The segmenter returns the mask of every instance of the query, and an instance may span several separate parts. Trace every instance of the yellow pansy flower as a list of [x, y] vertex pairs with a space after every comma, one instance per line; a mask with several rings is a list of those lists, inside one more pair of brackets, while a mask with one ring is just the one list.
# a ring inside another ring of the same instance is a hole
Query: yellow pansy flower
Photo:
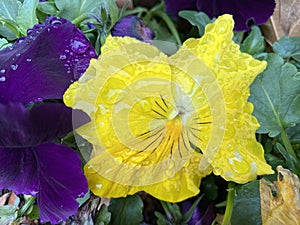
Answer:
[[271, 167], [265, 162], [263, 148], [255, 139], [255, 132], [260, 125], [252, 115], [253, 107], [247, 100], [250, 94], [249, 86], [257, 75], [265, 69], [267, 63], [253, 59], [250, 55], [240, 52], [239, 46], [232, 41], [233, 21], [231, 15], [224, 15], [206, 27], [204, 36], [199, 39], [188, 39], [174, 56], [167, 56], [154, 46], [129, 37], [108, 37], [102, 49], [100, 59], [92, 59], [89, 68], [83, 76], [69, 87], [64, 96], [65, 105], [85, 111], [90, 117], [91, 121], [78, 129], [78, 133], [94, 145], [94, 157], [86, 164], [84, 169], [90, 188], [94, 194], [104, 197], [121, 197], [141, 191], [145, 191], [159, 199], [171, 202], [178, 202], [198, 194], [201, 179], [212, 172], [227, 180], [242, 183], [255, 179], [257, 175], [273, 173]]

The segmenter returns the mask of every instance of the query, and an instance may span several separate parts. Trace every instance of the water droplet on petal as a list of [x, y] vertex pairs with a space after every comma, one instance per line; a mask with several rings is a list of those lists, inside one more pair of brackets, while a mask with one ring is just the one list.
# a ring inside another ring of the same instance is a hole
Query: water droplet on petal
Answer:
[[79, 54], [83, 54], [87, 51], [89, 47], [89, 43], [86, 39], [82, 38], [76, 38], [72, 40], [71, 39], [70, 47], [71, 45], [71, 49], [74, 53]]
[[216, 24], [216, 31], [218, 34], [222, 34], [226, 33], [226, 32], [228, 29], [228, 25], [227, 21], [218, 21], [220, 22]]
[[64, 54], [61, 54], [59, 57], [59, 59], [63, 60], [67, 58], [68, 57]]
[[27, 35], [31, 34], [33, 30], [34, 29], [28, 29], [27, 31]]
[[12, 64], [10, 67], [11, 69], [15, 71], [16, 69], [17, 71], [18, 65], [16, 64]]
[[16, 57], [18, 57], [22, 54], [18, 53], [17, 52]]
[[37, 100], [38, 102], [42, 102], [43, 100], [43, 98], [42, 97], [38, 97]]
[[1, 76], [0, 78], [0, 82], [5, 82], [6, 81], [6, 77], [5, 76]]
[[26, 60], [27, 62], [31, 62], [33, 60], [31, 58], [27, 58]]
[[90, 60], [91, 59], [84, 59], [80, 60], [75, 66], [74, 71], [74, 77], [77, 81], [79, 79], [86, 70], [89, 64]]
[[39, 192], [37, 191], [33, 191], [35, 190], [31, 191], [30, 190], [30, 195], [33, 196], [34, 196]]
[[5, 69], [1, 69], [0, 72], [0, 74], [3, 74], [7, 71]]
[[88, 53], [89, 57], [92, 57], [90, 58], [96, 57], [96, 53], [93, 51], [89, 51]]
[[63, 22], [58, 19], [54, 18], [52, 20], [51, 18], [50, 24], [53, 25], [61, 25], [62, 23]]

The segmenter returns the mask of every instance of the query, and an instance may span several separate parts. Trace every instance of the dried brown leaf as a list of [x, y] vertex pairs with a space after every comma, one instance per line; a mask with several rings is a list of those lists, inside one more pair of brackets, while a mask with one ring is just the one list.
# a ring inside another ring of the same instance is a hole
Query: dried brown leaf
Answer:
[[278, 175], [277, 178], [277, 182], [271, 182], [264, 179], [263, 178], [260, 182], [261, 212], [262, 219], [263, 225], [284, 225], [288, 224], [295, 225], [300, 225], [300, 181], [298, 177], [290, 171], [279, 166], [277, 168]]
[[300, 0], [276, 0], [276, 7], [273, 14], [269, 20], [262, 28], [265, 37], [269, 44], [272, 44], [283, 36], [300, 36]]

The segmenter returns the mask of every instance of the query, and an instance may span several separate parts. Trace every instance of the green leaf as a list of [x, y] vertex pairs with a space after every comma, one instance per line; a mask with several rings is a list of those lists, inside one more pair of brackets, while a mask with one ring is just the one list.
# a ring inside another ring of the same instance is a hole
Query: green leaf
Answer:
[[39, 2], [38, 6], [37, 7], [38, 10], [46, 15], [51, 15], [56, 16], [58, 12], [58, 8], [57, 10], [56, 6], [54, 2], [50, 2], [46, 1], [48, 2]]
[[101, 0], [93, 0], [95, 1], [87, 0], [55, 0], [56, 7], [58, 8], [60, 12], [59, 16], [63, 17], [70, 20], [74, 20], [74, 19], [86, 14], [94, 13], [99, 7]]
[[36, 220], [40, 218], [40, 213], [39, 209], [37, 205], [33, 205], [32, 208], [31, 212], [28, 214], [28, 218], [31, 220]]
[[111, 213], [111, 225], [139, 225], [140, 223], [143, 219], [142, 213], [143, 207], [143, 203], [141, 199], [138, 195], [134, 195], [132, 196], [128, 196], [125, 198], [112, 199], [110, 204], [109, 206], [109, 210]]
[[294, 143], [300, 143], [300, 124], [298, 124], [295, 126], [287, 129], [287, 133], [291, 142]]
[[18, 15], [19, 10], [22, 4], [17, 0], [1, 0], [0, 3], [0, 35], [8, 39], [9, 40], [14, 40], [19, 36], [18, 27], [18, 26], [15, 21]]
[[108, 211], [108, 208], [104, 203], [101, 207], [97, 217], [96, 220], [95, 224], [98, 225], [108, 225], [111, 219], [111, 212]]
[[231, 220], [231, 225], [241, 225], [239, 224], [248, 225], [258, 225], [262, 224], [261, 217], [260, 198], [259, 185], [259, 181], [256, 180], [249, 183], [243, 185], [237, 186], [236, 187], [236, 193], [234, 201], [234, 205]]
[[0, 16], [8, 20], [13, 21], [17, 18], [19, 10], [21, 6], [22, 5], [20, 1], [16, 0], [1, 0], [0, 3]]
[[240, 46], [241, 51], [253, 55], [263, 52], [264, 52], [265, 48], [265, 41], [259, 28], [260, 27], [254, 26], [253, 26], [251, 31], [250, 33]]
[[281, 57], [285, 58], [290, 57], [299, 57], [300, 55], [300, 37], [292, 37], [284, 36], [278, 41], [273, 44], [273, 48], [274, 52], [278, 53]]
[[38, 20], [36, 14], [36, 9], [39, 2], [38, 0], [24, 0], [23, 4], [22, 5], [19, 10], [18, 16], [16, 17], [16, 21], [19, 27], [19, 31], [20, 31], [22, 35], [26, 35], [26, 31], [33, 26], [38, 23]]
[[9, 42], [4, 38], [0, 38], [0, 50], [3, 48], [10, 46]]
[[261, 125], [257, 133], [269, 133], [269, 137], [275, 137], [285, 129], [294, 126], [300, 122], [300, 75], [295, 66], [289, 63], [284, 63], [283, 59], [276, 54], [269, 54], [267, 58], [268, 65], [265, 71], [257, 77], [251, 86], [251, 94], [248, 100], [254, 104], [254, 115], [258, 120]]
[[157, 218], [157, 222], [156, 220], [157, 225], [168, 225], [165, 216], [160, 213], [156, 211], [154, 213]]
[[193, 26], [197, 26], [197, 27], [199, 31], [199, 35], [202, 36], [204, 33], [205, 27], [207, 24], [212, 22], [211, 20], [205, 13], [196, 11], [184, 10], [179, 12], [179, 16], [189, 21]]

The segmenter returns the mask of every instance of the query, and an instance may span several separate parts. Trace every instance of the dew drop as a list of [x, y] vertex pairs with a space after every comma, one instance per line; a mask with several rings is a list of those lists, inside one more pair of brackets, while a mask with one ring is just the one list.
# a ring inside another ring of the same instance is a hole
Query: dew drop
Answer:
[[27, 31], [27, 35], [30, 35], [32, 33], [33, 29], [28, 29]]
[[59, 59], [63, 60], [67, 58], [68, 57], [64, 54], [61, 54], [59, 57]]
[[228, 29], [228, 25], [227, 21], [220, 21], [216, 26], [216, 31], [218, 34], [222, 34], [226, 33], [226, 32]]
[[53, 18], [52, 20], [51, 18], [50, 24], [53, 25], [61, 25], [62, 23], [63, 22], [58, 19]]
[[0, 82], [5, 82], [6, 81], [6, 77], [5, 76], [1, 76], [0, 78]]
[[16, 64], [12, 64], [10, 67], [11, 69], [15, 71], [16, 69], [17, 71], [18, 65]]
[[102, 184], [96, 184], [96, 188], [100, 189], [101, 187], [102, 189]]
[[71, 49], [74, 53], [79, 54], [83, 54], [88, 50], [89, 46], [89, 44], [87, 40], [83, 38], [76, 38], [72, 40], [71, 39], [70, 47], [71, 45]]
[[26, 60], [27, 62], [31, 62], [33, 60], [31, 58], [27, 58]]
[[16, 57], [18, 57], [22, 54], [18, 53], [17, 52]]
[[5, 69], [1, 69], [0, 72], [0, 74], [3, 74], [7, 71]]
[[38, 102], [42, 102], [43, 100], [43, 98], [42, 97], [38, 97], [37, 100]]
[[93, 51], [89, 51], [88, 53], [89, 57], [92, 57], [90, 58], [96, 57], [96, 53]]
[[221, 175], [223, 172], [222, 168], [218, 167], [217, 166], [214, 170], [214, 174], [217, 175]]
[[30, 191], [30, 195], [33, 196], [34, 196], [39, 192], [37, 191]]

